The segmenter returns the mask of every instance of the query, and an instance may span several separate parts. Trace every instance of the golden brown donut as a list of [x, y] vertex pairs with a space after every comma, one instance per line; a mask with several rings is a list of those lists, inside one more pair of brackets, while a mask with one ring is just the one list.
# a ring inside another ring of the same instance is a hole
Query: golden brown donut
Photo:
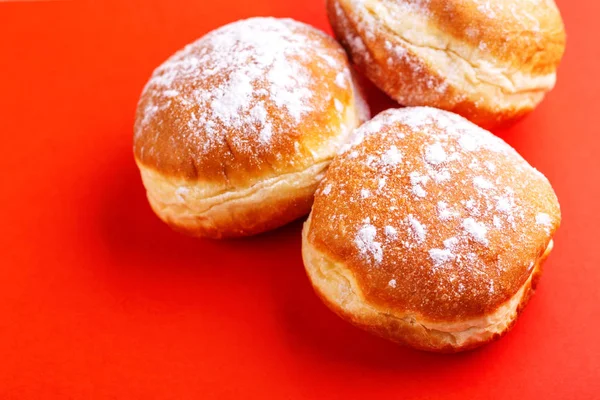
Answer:
[[344, 51], [335, 40], [315, 28], [289, 19], [254, 18], [230, 24], [213, 31], [178, 52], [157, 68], [144, 89], [138, 105], [134, 130], [134, 152], [151, 206], [158, 216], [174, 228], [195, 236], [217, 238], [250, 235], [280, 226], [309, 212], [314, 192], [327, 166], [353, 129], [369, 117], [369, 112], [356, 86]]
[[557, 67], [565, 49], [565, 32], [560, 14], [553, 0], [328, 0], [328, 14], [335, 33], [359, 69], [382, 90], [402, 105], [411, 106], [431, 106], [455, 112], [484, 127], [493, 127], [514, 121], [535, 108], [555, 83]]
[[349, 145], [331, 164], [316, 193], [312, 212], [304, 227], [302, 252], [307, 273], [317, 293], [330, 308], [347, 321], [385, 338], [423, 350], [453, 352], [474, 348], [499, 337], [509, 330], [532, 294], [544, 260], [552, 249], [552, 237], [560, 222], [560, 209], [552, 187], [544, 176], [528, 164], [519, 154], [503, 141], [456, 114], [427, 107], [386, 110], [356, 130]]

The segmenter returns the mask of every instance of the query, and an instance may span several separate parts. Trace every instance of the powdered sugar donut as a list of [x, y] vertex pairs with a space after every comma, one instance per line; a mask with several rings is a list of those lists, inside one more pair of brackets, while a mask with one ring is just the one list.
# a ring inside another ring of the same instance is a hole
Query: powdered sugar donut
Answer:
[[513, 121], [536, 107], [555, 83], [557, 67], [565, 49], [565, 32], [560, 14], [553, 0], [328, 0], [329, 17], [337, 37], [348, 51], [352, 60], [377, 86], [402, 105], [411, 106], [432, 106], [461, 114], [481, 126], [490, 127]]
[[486, 343], [508, 331], [532, 293], [543, 262], [552, 248], [552, 237], [560, 222], [559, 205], [550, 183], [505, 142], [455, 114], [426, 106], [385, 111], [356, 130], [345, 151], [332, 162], [316, 193], [312, 212], [303, 230], [303, 258], [308, 275], [317, 293], [332, 310], [355, 325], [392, 340], [422, 349], [436, 351], [460, 351]]
[[140, 98], [135, 122], [134, 151], [151, 206], [160, 218], [176, 229], [198, 236], [221, 237], [249, 235], [280, 226], [309, 212], [315, 188], [329, 163], [353, 129], [369, 117], [367, 108], [356, 86], [344, 51], [334, 40], [319, 30], [289, 19], [252, 18], [227, 25], [208, 34], [177, 53], [156, 69]]

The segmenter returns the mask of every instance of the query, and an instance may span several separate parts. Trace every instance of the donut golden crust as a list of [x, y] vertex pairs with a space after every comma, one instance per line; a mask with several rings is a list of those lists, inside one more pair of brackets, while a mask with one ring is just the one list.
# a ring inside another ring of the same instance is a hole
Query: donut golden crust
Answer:
[[560, 223], [560, 209], [555, 195], [548, 181], [503, 141], [455, 114], [427, 107], [414, 107], [383, 112], [356, 130], [348, 146], [331, 164], [316, 193], [312, 212], [303, 230], [303, 257], [307, 273], [317, 293], [332, 310], [351, 323], [391, 340], [424, 350], [452, 352], [473, 348], [495, 339], [508, 331], [533, 292], [543, 262], [552, 249], [552, 237]]
[[192, 235], [219, 238], [254, 234], [280, 226], [309, 212], [314, 192], [327, 166], [353, 129], [369, 117], [368, 110], [356, 85], [344, 51], [331, 37], [307, 25], [288, 19], [252, 18], [227, 25], [212, 32], [181, 50], [156, 69], [142, 94], [138, 105], [134, 130], [134, 153], [152, 207], [158, 216], [174, 228]]
[[328, 0], [328, 14], [335, 33], [349, 53], [353, 62], [380, 88], [401, 104], [411, 106], [428, 105], [458, 113], [481, 126], [492, 127], [511, 122], [535, 108], [555, 83], [557, 67], [563, 55], [565, 46], [565, 31], [560, 14], [553, 0], [501, 1], [469, 0]]

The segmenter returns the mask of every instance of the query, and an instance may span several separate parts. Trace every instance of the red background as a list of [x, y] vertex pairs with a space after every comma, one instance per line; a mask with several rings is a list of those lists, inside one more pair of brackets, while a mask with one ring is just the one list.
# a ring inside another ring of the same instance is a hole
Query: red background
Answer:
[[[30, 399], [343, 398], [533, 398], [582, 399], [600, 397], [600, 254], [598, 247], [600, 184], [599, 22], [600, 2], [559, 0], [569, 35], [566, 55], [559, 71], [558, 86], [535, 112], [513, 128], [499, 134], [549, 177], [562, 204], [563, 222], [538, 292], [511, 333], [501, 340], [478, 351], [452, 356], [429, 355], [393, 345], [347, 325], [326, 309], [314, 295], [305, 275], [300, 254], [300, 221], [260, 237], [231, 241], [193, 240], [172, 232], [151, 213], [132, 156], [132, 126], [136, 101], [153, 68], [180, 47], [224, 23], [255, 15], [290, 16], [329, 31], [322, 1], [232, 0], [135, 0], [75, 1], [0, 3], [0, 399]], [[383, 95], [371, 90], [371, 100], [380, 109], [385, 103]]]

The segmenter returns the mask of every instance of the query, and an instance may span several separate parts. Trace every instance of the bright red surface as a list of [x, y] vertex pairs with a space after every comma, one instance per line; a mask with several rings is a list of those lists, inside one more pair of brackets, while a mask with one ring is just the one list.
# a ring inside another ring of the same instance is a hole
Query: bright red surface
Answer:
[[[512, 332], [501, 340], [478, 351], [450, 357], [412, 351], [371, 336], [341, 321], [318, 301], [305, 277], [300, 254], [300, 222], [255, 238], [220, 242], [189, 239], [171, 231], [150, 212], [132, 155], [132, 126], [136, 101], [151, 71], [176, 49], [225, 23], [254, 15], [289, 16], [329, 30], [322, 1], [232, 0], [133, 0], [0, 3], [0, 399], [48, 399], [351, 398], [524, 398], [583, 399], [600, 397], [600, 254], [598, 247], [600, 184], [600, 45], [599, 3], [594, 1], [559, 1], [568, 31], [568, 45], [556, 88], [532, 115], [501, 135], [552, 181], [562, 206], [564, 220], [538, 291]], [[372, 94], [381, 108], [383, 95]]]

